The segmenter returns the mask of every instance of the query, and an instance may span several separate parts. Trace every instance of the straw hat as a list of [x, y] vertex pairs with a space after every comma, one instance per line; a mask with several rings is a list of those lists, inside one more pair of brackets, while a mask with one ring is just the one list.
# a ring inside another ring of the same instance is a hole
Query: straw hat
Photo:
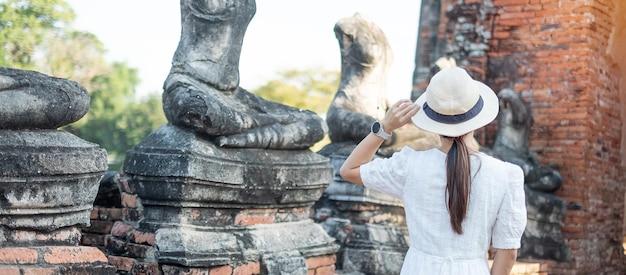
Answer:
[[495, 119], [499, 110], [499, 102], [497, 96], [491, 88], [481, 82], [473, 80], [465, 70], [459, 67], [444, 68], [434, 75], [424, 93], [415, 101], [422, 109], [411, 119], [417, 127], [427, 131], [450, 137], [457, 137], [487, 125]]

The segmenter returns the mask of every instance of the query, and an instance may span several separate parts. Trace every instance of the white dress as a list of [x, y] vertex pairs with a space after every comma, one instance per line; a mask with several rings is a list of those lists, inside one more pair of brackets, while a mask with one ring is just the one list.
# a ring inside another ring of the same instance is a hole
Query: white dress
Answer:
[[380, 158], [361, 166], [360, 171], [362, 181], [366, 187], [385, 193], [403, 200], [410, 237], [410, 247], [405, 257], [401, 275], [469, 274], [473, 275], [490, 274], [486, 255], [490, 245], [502, 249], [516, 249], [520, 247], [521, 237], [526, 225], [526, 213], [523, 172], [519, 166], [499, 160], [482, 153], [472, 154], [471, 159], [471, 168], [472, 178], [469, 205], [466, 217], [462, 224], [463, 234], [457, 234], [452, 230], [446, 205], [446, 154], [438, 149], [419, 151], [406, 147], [389, 158]]

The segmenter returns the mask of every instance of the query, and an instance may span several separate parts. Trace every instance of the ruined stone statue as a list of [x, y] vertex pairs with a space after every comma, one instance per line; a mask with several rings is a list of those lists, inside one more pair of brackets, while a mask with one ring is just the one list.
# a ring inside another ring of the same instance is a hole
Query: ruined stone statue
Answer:
[[239, 87], [239, 60], [245, 31], [256, 10], [255, 2], [251, 0], [235, 1], [204, 1], [182, 0], [181, 5], [182, 30], [180, 41], [172, 62], [171, 70], [164, 84], [163, 108], [168, 121], [177, 126], [205, 134], [218, 145], [225, 147], [284, 149], [296, 149], [307, 148], [323, 138], [327, 130], [322, 118], [311, 111], [298, 109], [265, 100]]
[[0, 129], [54, 129], [77, 121], [87, 113], [90, 99], [86, 90], [75, 82], [57, 78], [31, 71], [0, 67]]
[[[14, 261], [11, 267], [17, 270], [36, 270], [30, 267], [44, 265], [49, 270], [73, 274], [71, 265], [94, 274], [115, 274], [115, 267], [107, 264], [95, 263], [96, 259], [107, 261], [104, 253], [95, 247], [81, 246], [81, 228], [89, 225], [94, 201], [98, 190], [99, 180], [107, 168], [106, 151], [95, 144], [84, 140], [58, 128], [77, 121], [87, 113], [90, 102], [87, 90], [72, 80], [53, 77], [34, 71], [0, 67], [0, 161], [0, 227], [0, 246], [7, 251], [27, 247], [34, 253], [34, 260], [28, 262]], [[43, 254], [38, 254], [37, 249], [45, 252], [45, 257], [67, 260], [55, 263], [43, 260]], [[70, 255], [90, 255], [94, 262], [78, 259]], [[71, 253], [66, 252], [71, 248]]]
[[492, 152], [497, 156], [502, 159], [518, 165], [524, 170], [525, 176], [525, 182], [529, 188], [540, 191], [547, 192], [552, 192], [558, 189], [562, 183], [562, 179], [559, 173], [551, 168], [540, 165], [535, 156], [529, 151], [530, 143], [529, 139], [530, 129], [533, 123], [533, 118], [530, 110], [530, 106], [524, 101], [520, 94], [510, 89], [504, 89], [497, 94], [500, 100], [500, 111], [498, 117], [498, 131]]
[[[356, 144], [370, 132], [370, 127], [374, 121], [382, 118], [390, 105], [386, 87], [387, 74], [393, 58], [391, 49], [383, 32], [369, 19], [356, 12], [355, 15], [341, 19], [335, 25], [334, 29], [341, 51], [341, 79], [338, 90], [327, 112], [327, 122], [329, 129], [329, 137], [333, 143], [341, 143], [346, 142]], [[406, 126], [394, 132], [391, 140], [385, 142], [378, 152], [384, 155], [389, 155], [407, 145], [419, 150], [438, 146], [439, 139], [433, 134], [421, 130], [413, 126]]]
[[[337, 269], [347, 272], [356, 272], [360, 274], [398, 274], [402, 265], [404, 254], [408, 248], [408, 235], [401, 201], [381, 193], [344, 181], [339, 174], [339, 168], [356, 145], [369, 134], [373, 121], [382, 119], [389, 106], [386, 87], [387, 76], [392, 59], [392, 51], [382, 30], [369, 19], [357, 13], [352, 16], [340, 19], [335, 25], [334, 31], [340, 47], [341, 59], [341, 80], [337, 91], [327, 113], [327, 121], [331, 142], [317, 153], [328, 157], [334, 168], [334, 178], [322, 197], [314, 206], [315, 218], [342, 247], [337, 255]], [[385, 142], [378, 151], [376, 157], [388, 156], [407, 145], [419, 150], [439, 146], [439, 137], [435, 134], [423, 131], [412, 125], [395, 130], [390, 141]]]
[[50, 231], [89, 223], [89, 212], [97, 192], [99, 178], [106, 169], [106, 152], [95, 144], [83, 140], [71, 134], [56, 129], [78, 120], [88, 112], [90, 100], [87, 91], [76, 82], [50, 76], [34, 71], [0, 67], [0, 160], [0, 206], [0, 244], [3, 241], [3, 227]]
[[181, 0], [181, 38], [173, 57], [171, 70], [164, 83], [163, 110], [169, 122], [153, 132], [127, 152], [124, 167], [124, 180], [141, 201], [143, 217], [131, 217], [138, 226], [137, 231], [153, 233], [156, 252], [140, 262], [157, 260], [165, 274], [176, 274], [188, 272], [211, 273], [218, 267], [230, 266], [235, 270], [256, 264], [258, 274], [306, 274], [318, 267], [310, 265], [317, 257], [333, 256], [338, 248], [322, 227], [309, 218], [308, 208], [319, 199], [331, 180], [333, 170], [327, 159], [308, 148], [325, 136], [327, 128], [322, 118], [311, 111], [298, 109], [266, 100], [239, 87], [239, 60], [245, 31], [256, 10], [255, 0], [200, 1]]

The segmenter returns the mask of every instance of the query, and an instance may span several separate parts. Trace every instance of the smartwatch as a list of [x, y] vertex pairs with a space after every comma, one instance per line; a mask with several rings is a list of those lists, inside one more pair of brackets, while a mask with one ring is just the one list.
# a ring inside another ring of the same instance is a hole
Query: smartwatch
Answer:
[[380, 137], [386, 140], [388, 140], [391, 138], [391, 134], [384, 131], [382, 124], [378, 121], [376, 121], [372, 124], [371, 128], [371, 132]]

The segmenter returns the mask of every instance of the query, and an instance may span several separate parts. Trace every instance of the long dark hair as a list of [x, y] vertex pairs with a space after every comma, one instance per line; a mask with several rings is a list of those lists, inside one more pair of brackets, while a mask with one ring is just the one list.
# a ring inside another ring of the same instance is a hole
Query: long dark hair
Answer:
[[448, 200], [447, 205], [448, 211], [450, 215], [450, 222], [454, 231], [459, 234], [463, 234], [462, 223], [466, 216], [469, 203], [469, 197], [471, 185], [470, 154], [468, 147], [464, 140], [464, 136], [458, 137], [446, 137], [452, 140], [452, 145], [447, 155], [446, 162], [447, 183], [446, 188], [446, 192]]

